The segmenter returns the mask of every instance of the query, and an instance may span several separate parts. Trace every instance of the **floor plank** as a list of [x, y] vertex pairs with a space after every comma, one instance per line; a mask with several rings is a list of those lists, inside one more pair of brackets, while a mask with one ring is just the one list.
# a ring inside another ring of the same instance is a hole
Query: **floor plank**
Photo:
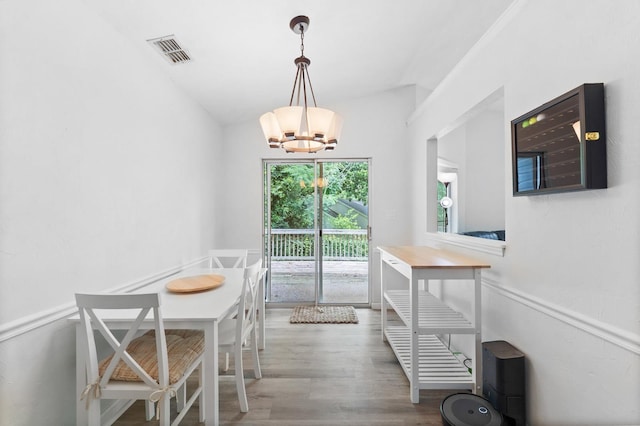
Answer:
[[[288, 322], [291, 309], [270, 309], [266, 311], [267, 347], [260, 354], [263, 378], [256, 381], [252, 376], [250, 354], [245, 357], [245, 373], [249, 406], [249, 413], [240, 413], [234, 381], [231, 377], [223, 377], [220, 386], [220, 419], [222, 425], [337, 426], [375, 426], [442, 425], [439, 409], [441, 401], [456, 390], [432, 391], [422, 390], [419, 404], [410, 403], [408, 381], [389, 346], [381, 340], [380, 311], [358, 309], [359, 324], [292, 324]], [[114, 424], [121, 426], [156, 425], [157, 421], [145, 422], [144, 417], [144, 402], [138, 401]], [[197, 409], [192, 408], [181, 425], [199, 425]]]

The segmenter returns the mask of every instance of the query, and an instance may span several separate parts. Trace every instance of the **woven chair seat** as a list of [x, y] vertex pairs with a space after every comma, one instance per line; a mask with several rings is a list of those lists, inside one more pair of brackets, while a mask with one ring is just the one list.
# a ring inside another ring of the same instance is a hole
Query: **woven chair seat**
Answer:
[[[169, 334], [167, 329], [166, 337], [168, 358], [169, 378], [170, 384], [176, 383], [184, 374], [186, 370], [204, 351], [204, 335], [194, 330], [180, 330], [184, 331], [192, 331], [193, 333], [185, 333], [186, 337], [174, 334]], [[147, 333], [131, 341], [128, 347], [127, 351], [135, 360], [154, 380], [158, 380], [158, 368], [156, 354], [155, 330], [153, 333]], [[120, 360], [112, 375], [110, 380], [136, 382], [142, 382], [141, 378], [130, 369], [124, 361]], [[103, 375], [112, 357], [112, 355], [99, 362], [99, 375]]]

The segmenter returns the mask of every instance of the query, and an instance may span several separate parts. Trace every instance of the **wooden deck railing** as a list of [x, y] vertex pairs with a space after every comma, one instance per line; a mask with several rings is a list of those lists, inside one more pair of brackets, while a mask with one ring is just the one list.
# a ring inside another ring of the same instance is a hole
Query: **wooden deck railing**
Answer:
[[[368, 259], [368, 246], [367, 231], [363, 229], [332, 229], [323, 231], [323, 259], [328, 260], [353, 260], [361, 261]], [[272, 229], [270, 242], [271, 256], [272, 260], [309, 260], [314, 259], [314, 229]]]

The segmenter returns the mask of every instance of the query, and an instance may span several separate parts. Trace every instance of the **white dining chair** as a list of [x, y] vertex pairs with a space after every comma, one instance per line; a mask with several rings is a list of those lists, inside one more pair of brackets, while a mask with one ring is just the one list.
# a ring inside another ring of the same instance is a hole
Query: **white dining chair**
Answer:
[[248, 250], [246, 249], [212, 249], [208, 251], [209, 259], [209, 268], [245, 268], [247, 264]]
[[[249, 347], [252, 353], [254, 375], [256, 379], [262, 378], [258, 355], [256, 317], [258, 298], [258, 287], [262, 272], [262, 259], [250, 266], [244, 268], [243, 287], [236, 315], [232, 318], [223, 320], [219, 326], [219, 353], [234, 353], [234, 375], [241, 412], [248, 412], [248, 404], [244, 379], [244, 371], [242, 355], [244, 348]], [[178, 330], [170, 329], [165, 331], [167, 335], [176, 335], [182, 337], [188, 337], [196, 335], [203, 336], [202, 330]], [[185, 394], [185, 389], [181, 388], [177, 394]], [[146, 333], [153, 336], [153, 330]], [[182, 408], [179, 403], [178, 410]], [[227, 364], [225, 371], [229, 368]]]
[[248, 347], [252, 354], [254, 376], [257, 380], [262, 377], [258, 354], [257, 329], [258, 287], [261, 273], [262, 259], [245, 268], [242, 293], [238, 307], [238, 312], [235, 318], [223, 320], [220, 324], [219, 352], [234, 353], [234, 374], [241, 412], [248, 412], [248, 407], [244, 378], [243, 355], [243, 348]]
[[[248, 249], [212, 249], [208, 251], [209, 259], [209, 268], [246, 268], [248, 255]], [[229, 353], [225, 353], [225, 365], [224, 372], [228, 371], [229, 367]]]
[[[184, 338], [174, 335], [165, 335], [160, 306], [160, 297], [158, 293], [146, 294], [75, 294], [82, 327], [80, 338], [85, 346], [86, 386], [80, 397], [88, 411], [89, 425], [111, 424], [114, 419], [101, 419], [100, 400], [144, 400], [158, 403], [157, 413], [160, 426], [177, 425], [197, 399], [203, 408], [203, 365], [204, 339], [201, 333]], [[189, 400], [180, 405], [185, 407], [171, 423], [170, 417], [170, 400], [180, 388], [186, 387], [186, 380], [195, 370], [199, 370], [198, 385]], [[117, 338], [123, 333], [108, 328], [108, 312], [115, 309], [132, 309], [137, 315], [123, 337]], [[99, 331], [113, 353], [100, 361], [98, 359], [99, 346], [94, 335], [94, 330]], [[152, 312], [154, 329], [153, 335], [145, 334], [138, 337], [143, 320]], [[200, 409], [200, 422], [204, 421], [204, 412]], [[147, 417], [154, 416], [147, 408]]]

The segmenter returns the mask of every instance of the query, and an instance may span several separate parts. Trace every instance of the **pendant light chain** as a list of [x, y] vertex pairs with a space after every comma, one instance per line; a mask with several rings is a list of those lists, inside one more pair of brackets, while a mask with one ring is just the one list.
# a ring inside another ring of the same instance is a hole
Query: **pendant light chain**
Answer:
[[[308, 81], [309, 88], [311, 92], [314, 105], [314, 107], [317, 107], [317, 103], [307, 67], [307, 62], [300, 60], [297, 64], [297, 70], [290, 99], [289, 106], [293, 105], [294, 96], [296, 99], [297, 105], [300, 105], [301, 92], [302, 92], [305, 108], [307, 105], [307, 97], [306, 86]], [[305, 58], [308, 62], [308, 58], [304, 57], [304, 28], [302, 24], [299, 26], [301, 42], [300, 47], [301, 55], [299, 59]], [[297, 97], [296, 94], [296, 89], [297, 91]]]

